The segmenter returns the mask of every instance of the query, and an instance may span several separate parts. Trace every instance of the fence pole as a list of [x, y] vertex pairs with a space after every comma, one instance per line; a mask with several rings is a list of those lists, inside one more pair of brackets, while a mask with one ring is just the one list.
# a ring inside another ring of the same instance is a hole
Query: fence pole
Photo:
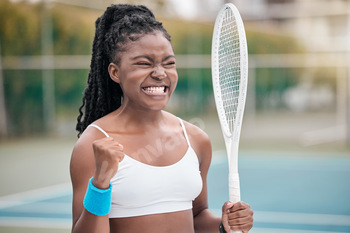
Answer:
[[7, 114], [5, 102], [5, 96], [4, 87], [3, 74], [2, 63], [1, 46], [1, 42], [0, 45], [0, 138], [5, 138], [8, 136], [7, 125]]
[[[346, 138], [347, 146], [350, 147], [350, 65], [347, 69], [346, 82], [346, 118]], [[348, 54], [348, 60], [350, 63], [350, 51]]]
[[55, 93], [54, 72], [53, 49], [52, 26], [52, 19], [50, 9], [50, 3], [46, 0], [42, 9], [42, 26], [41, 37], [42, 61], [41, 60], [42, 67], [42, 71], [43, 93], [43, 114], [44, 122], [46, 129], [51, 132], [55, 129], [55, 114]]

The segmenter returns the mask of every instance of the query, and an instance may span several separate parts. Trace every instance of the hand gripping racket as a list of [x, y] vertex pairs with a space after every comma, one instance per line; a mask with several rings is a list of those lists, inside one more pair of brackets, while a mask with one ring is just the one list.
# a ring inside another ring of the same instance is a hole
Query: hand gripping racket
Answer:
[[[212, 44], [212, 53], [211, 57], [212, 63], [212, 73], [213, 89], [215, 101], [219, 119], [225, 142], [229, 166], [229, 200], [234, 203], [240, 201], [240, 188], [238, 170], [238, 151], [241, 127], [246, 97], [248, 74], [248, 58], [246, 37], [243, 23], [240, 15], [236, 7], [233, 4], [229, 3], [223, 6], [219, 12], [216, 19], [214, 28]], [[230, 231], [237, 233], [240, 231]]]

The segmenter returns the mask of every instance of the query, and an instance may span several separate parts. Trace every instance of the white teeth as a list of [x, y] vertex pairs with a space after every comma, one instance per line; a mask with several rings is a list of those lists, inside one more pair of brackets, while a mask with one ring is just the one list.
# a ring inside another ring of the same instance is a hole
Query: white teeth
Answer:
[[149, 93], [156, 94], [160, 93], [164, 93], [165, 89], [165, 88], [164, 86], [160, 87], [156, 87], [152, 86], [154, 87], [147, 87], [143, 88], [144, 90], [145, 91]]

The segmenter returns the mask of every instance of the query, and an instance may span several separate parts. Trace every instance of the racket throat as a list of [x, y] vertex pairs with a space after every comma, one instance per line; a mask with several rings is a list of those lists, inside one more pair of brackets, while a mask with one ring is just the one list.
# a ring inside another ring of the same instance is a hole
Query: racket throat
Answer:
[[239, 146], [238, 142], [232, 141], [233, 142], [229, 143], [228, 147], [226, 147], [228, 151], [227, 150], [228, 154], [229, 170], [229, 172], [233, 174], [237, 173], [238, 175], [238, 152]]

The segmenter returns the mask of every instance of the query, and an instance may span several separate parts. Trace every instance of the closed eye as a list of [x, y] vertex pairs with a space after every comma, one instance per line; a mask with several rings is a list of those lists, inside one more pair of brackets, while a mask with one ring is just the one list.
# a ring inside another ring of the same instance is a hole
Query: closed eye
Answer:
[[166, 65], [163, 65], [167, 68], [170, 68], [175, 67], [175, 63], [176, 65], [175, 61], [171, 61], [164, 64]]
[[136, 65], [141, 66], [151, 66], [152, 64], [148, 62], [137, 62]]

